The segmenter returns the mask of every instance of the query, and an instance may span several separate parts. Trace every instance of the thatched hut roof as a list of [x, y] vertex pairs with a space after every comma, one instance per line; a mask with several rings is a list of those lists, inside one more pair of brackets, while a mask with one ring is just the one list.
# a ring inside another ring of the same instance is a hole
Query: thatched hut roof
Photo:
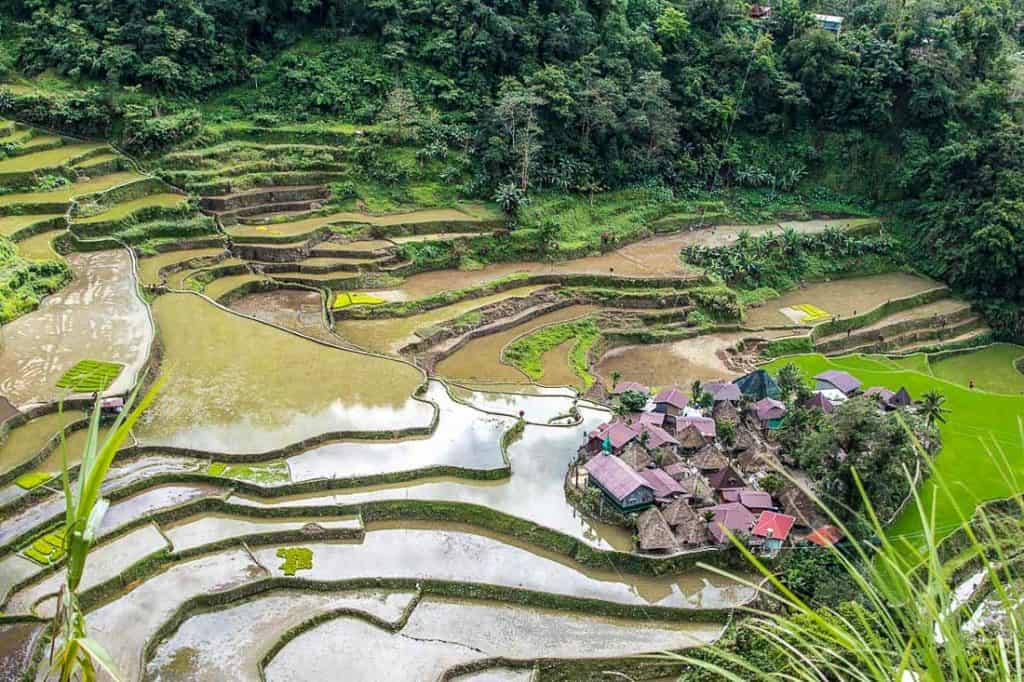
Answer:
[[678, 499], [663, 510], [663, 515], [672, 529], [679, 544], [692, 546], [704, 544], [706, 540], [707, 526], [702, 514], [698, 514], [684, 499]]
[[691, 460], [691, 464], [699, 469], [708, 471], [722, 469], [730, 464], [728, 457], [712, 444], [707, 444], [696, 453]]
[[813, 528], [819, 525], [820, 514], [817, 504], [803, 488], [788, 480], [784, 487], [775, 498], [785, 513], [794, 517], [800, 525]]
[[680, 485], [691, 498], [703, 500], [712, 500], [714, 496], [711, 487], [703, 476], [699, 474], [693, 474], [682, 477], [679, 481]]
[[696, 449], [704, 446], [706, 442], [704, 437], [696, 425], [690, 424], [678, 430], [676, 438], [681, 447], [688, 449]]
[[744, 451], [737, 457], [736, 464], [741, 471], [746, 474], [751, 474], [766, 471], [777, 471], [781, 468], [781, 464], [778, 459], [770, 449], [765, 445], [759, 444]]
[[636, 471], [639, 471], [646, 468], [653, 463], [653, 459], [647, 452], [646, 448], [637, 441], [634, 440], [627, 444], [620, 455], [620, 459]]
[[712, 415], [716, 422], [728, 422], [734, 424], [740, 423], [740, 414], [734, 403], [730, 401], [720, 401], [715, 403], [712, 409]]
[[673, 550], [678, 548], [674, 535], [662, 513], [654, 506], [639, 515], [637, 519], [637, 527], [640, 549], [646, 551]]

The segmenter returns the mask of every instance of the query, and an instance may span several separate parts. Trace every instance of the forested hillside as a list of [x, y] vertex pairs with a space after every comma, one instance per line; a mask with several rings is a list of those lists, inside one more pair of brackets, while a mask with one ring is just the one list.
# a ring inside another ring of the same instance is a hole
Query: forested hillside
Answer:
[[[462, 196], [519, 200], [523, 193], [550, 191], [583, 194], [634, 186], [658, 187], [675, 197], [701, 197], [749, 187], [767, 202], [786, 192], [861, 197], [899, 219], [917, 265], [982, 302], [1003, 334], [1021, 335], [1019, 307], [1024, 297], [1024, 181], [1024, 143], [1019, 112], [1022, 6], [1008, 0], [778, 2], [768, 18], [753, 19], [749, 4], [732, 0], [545, 0], [368, 0], [357, 2], [306, 0], [223, 0], [84, 2], [77, 0], [5, 0], [0, 66], [7, 75], [50, 78], [51, 94], [7, 95], [0, 108], [21, 119], [74, 132], [112, 137], [137, 154], [153, 153], [198, 131], [202, 123], [243, 119], [266, 124], [327, 118], [383, 127], [424, 160], [449, 158]], [[813, 11], [844, 16], [839, 35], [821, 29]]]

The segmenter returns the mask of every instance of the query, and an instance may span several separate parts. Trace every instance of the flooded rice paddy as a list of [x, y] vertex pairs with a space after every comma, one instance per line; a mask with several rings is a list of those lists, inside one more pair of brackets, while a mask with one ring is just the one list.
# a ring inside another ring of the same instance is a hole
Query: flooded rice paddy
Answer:
[[17, 247], [19, 255], [24, 258], [36, 260], [56, 260], [61, 258], [54, 249], [52, 243], [54, 239], [65, 232], [64, 230], [51, 230], [17, 241]]
[[182, 263], [202, 258], [212, 258], [224, 253], [224, 248], [205, 248], [177, 251], [170, 251], [139, 259], [139, 272], [141, 283], [146, 286], [154, 286], [160, 283], [161, 279], [159, 272], [162, 268], [169, 267], [175, 264]]
[[67, 260], [74, 274], [72, 282], [60, 291], [44, 299], [37, 310], [14, 320], [3, 327], [3, 341], [0, 347], [0, 394], [18, 408], [53, 402], [62, 397], [55, 384], [77, 361], [89, 359], [123, 363], [125, 367], [106, 393], [113, 394], [124, 393], [134, 385], [139, 372], [147, 360], [154, 331], [147, 307], [138, 295], [131, 256], [126, 250], [69, 254]]
[[0, 436], [0, 473], [5, 473], [27, 461], [34, 455], [66, 426], [84, 417], [86, 413], [78, 411], [66, 411], [62, 413], [56, 412], [39, 417], [11, 430], [4, 436]]
[[310, 233], [333, 224], [364, 224], [383, 227], [390, 226], [442, 221], [449, 222], [477, 222], [476, 217], [455, 209], [431, 209], [383, 215], [375, 215], [353, 212], [339, 212], [307, 219], [286, 222], [265, 224], [239, 224], [226, 228], [227, 233], [233, 237], [244, 238], [273, 236], [278, 237], [296, 237]]
[[323, 296], [320, 292], [302, 289], [279, 289], [248, 294], [230, 303], [230, 308], [243, 314], [299, 333], [335, 345], [341, 344], [343, 340], [330, 331], [325, 320]]
[[429, 425], [433, 408], [412, 398], [412, 393], [422, 380], [421, 373], [409, 365], [325, 346], [228, 312], [193, 294], [166, 294], [153, 302], [153, 311], [161, 331], [167, 382], [138, 429], [138, 439], [146, 445], [166, 445], [213, 452], [266, 452], [331, 432], [387, 430]]

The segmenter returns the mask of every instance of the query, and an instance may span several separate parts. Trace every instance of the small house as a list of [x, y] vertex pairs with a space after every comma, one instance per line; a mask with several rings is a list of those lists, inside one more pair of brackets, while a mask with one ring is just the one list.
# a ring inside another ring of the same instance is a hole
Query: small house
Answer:
[[738, 502], [750, 510], [756, 513], [775, 509], [770, 493], [752, 490], [747, 488], [739, 488], [737, 489], [726, 489], [720, 490], [721, 502]]
[[727, 402], [736, 402], [740, 400], [742, 396], [740, 389], [736, 384], [729, 382], [709, 382], [703, 385], [703, 389], [711, 395], [714, 403]]
[[836, 15], [818, 14], [816, 13], [811, 16], [817, 21], [820, 28], [824, 30], [832, 32], [838, 35], [841, 31], [844, 18]]
[[712, 410], [712, 417], [715, 422], [727, 422], [735, 425], [739, 423], [740, 419], [740, 415], [738, 409], [732, 401], [720, 401], [714, 403]]
[[638, 472], [641, 478], [651, 487], [654, 492], [655, 500], [660, 503], [666, 503], [678, 497], [685, 496], [686, 493], [676, 480], [663, 470], [659, 468], [648, 468]]
[[778, 552], [787, 538], [795, 522], [795, 517], [770, 511], [764, 511], [759, 516], [751, 532], [754, 537], [760, 540], [766, 554], [774, 554]]
[[677, 543], [683, 547], [693, 547], [705, 544], [707, 540], [707, 524], [695, 510], [682, 498], [678, 498], [662, 510], [662, 514], [666, 521], [673, 531]]
[[588, 434], [588, 440], [585, 446], [586, 454], [593, 455], [603, 451], [618, 454], [622, 452], [626, 445], [640, 436], [639, 432], [621, 421], [615, 421], [610, 423], [603, 424], [597, 427]]
[[686, 473], [678, 479], [679, 484], [684, 490], [691, 501], [695, 503], [703, 501], [709, 503], [714, 502], [714, 494], [704, 477], [699, 474], [693, 473]]
[[750, 8], [749, 16], [753, 19], [763, 19], [771, 16], [771, 6], [758, 4], [753, 4]]
[[772, 377], [764, 369], [759, 369], [736, 379], [732, 382], [740, 389], [741, 393], [749, 399], [755, 401], [768, 397], [775, 399], [781, 399], [781, 391], [778, 385]]
[[662, 428], [653, 424], [641, 424], [639, 429], [640, 431], [640, 442], [644, 444], [649, 450], [655, 450], [663, 448], [673, 449], [677, 449], [681, 446], [678, 440]]
[[653, 399], [654, 407], [654, 411], [674, 417], [681, 415], [689, 403], [689, 398], [681, 391], [675, 387], [661, 390]]
[[912, 399], [905, 387], [901, 387], [890, 400], [890, 406], [894, 409], [908, 406], [912, 403]]
[[730, 462], [729, 458], [723, 453], [713, 444], [706, 444], [691, 458], [691, 465], [701, 471], [708, 472], [717, 471], [729, 466]]
[[873, 386], [864, 391], [864, 395], [872, 397], [879, 401], [886, 410], [893, 410], [907, 406], [912, 402], [908, 392], [902, 386], [898, 392], [894, 392], [884, 387], [878, 386]]
[[777, 400], [770, 398], [765, 398], [753, 404], [752, 409], [758, 422], [760, 423], [762, 429], [775, 429], [781, 427], [781, 422], [787, 411], [785, 404]]
[[845, 396], [850, 397], [858, 393], [861, 385], [860, 381], [847, 372], [839, 370], [830, 370], [817, 374], [814, 378], [816, 382], [816, 389], [821, 390], [834, 389], [842, 392]]
[[682, 448], [686, 450], [696, 450], [707, 445], [708, 442], [696, 425], [686, 425], [685, 427], [676, 431], [677, 440]]
[[697, 512], [707, 512], [713, 513], [713, 518], [708, 523], [708, 530], [717, 544], [725, 544], [729, 542], [727, 531], [735, 534], [749, 532], [753, 526], [755, 521], [753, 514], [739, 503], [723, 503]]
[[713, 489], [720, 491], [724, 489], [737, 488], [743, 488], [746, 484], [740, 475], [730, 466], [726, 466], [708, 476], [708, 482]]
[[645, 447], [637, 440], [632, 440], [623, 449], [619, 457], [624, 462], [636, 471], [640, 471], [654, 465], [654, 460], [650, 455]]
[[819, 409], [828, 414], [832, 413], [835, 408], [832, 402], [821, 392], [815, 392], [807, 399], [802, 404], [802, 406], [809, 409]]
[[780, 508], [787, 514], [795, 517], [797, 526], [808, 528], [816, 527], [820, 524], [819, 520], [821, 516], [817, 504], [811, 495], [804, 489], [791, 481], [787, 481], [782, 490], [778, 493], [777, 498]]
[[119, 414], [124, 410], [125, 404], [124, 398], [119, 396], [112, 397], [104, 398], [100, 400], [100, 409], [101, 415], [108, 416], [114, 416]]
[[599, 454], [588, 461], [584, 467], [588, 474], [588, 483], [602, 490], [619, 510], [625, 512], [636, 511], [650, 506], [654, 501], [654, 490], [642, 477], [627, 464], [617, 457], [606, 454]]
[[649, 388], [636, 382], [628, 381], [616, 383], [609, 393], [614, 396], [620, 395], [628, 391], [633, 391], [641, 393], [648, 396], [650, 392]]
[[691, 426], [695, 428], [705, 442], [712, 442], [716, 437], [716, 425], [714, 419], [707, 417], [680, 417], [676, 419], [676, 433], [677, 435]]
[[651, 507], [639, 515], [636, 522], [639, 548], [643, 551], [654, 551], [659, 552], [672, 551], [678, 549], [676, 538], [661, 511], [655, 507]]

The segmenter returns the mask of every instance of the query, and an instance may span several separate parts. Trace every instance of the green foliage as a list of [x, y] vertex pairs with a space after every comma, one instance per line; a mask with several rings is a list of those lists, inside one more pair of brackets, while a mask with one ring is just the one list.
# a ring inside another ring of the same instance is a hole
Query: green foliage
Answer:
[[77, 393], [88, 393], [105, 391], [119, 375], [124, 368], [124, 364], [92, 360], [83, 360], [78, 362], [67, 371], [57, 382], [57, 387]]
[[849, 272], [864, 274], [892, 269], [897, 254], [895, 241], [885, 234], [873, 235], [857, 235], [844, 230], [832, 228], [820, 233], [804, 234], [788, 229], [779, 233], [771, 232], [752, 237], [742, 232], [734, 244], [717, 247], [694, 246], [686, 248], [683, 253], [684, 260], [708, 270], [728, 283], [750, 289], [771, 288], [779, 290], [791, 289], [804, 280], [822, 279]]
[[622, 411], [628, 413], [633, 413], [642, 411], [646, 405], [649, 397], [645, 394], [639, 391], [631, 389], [623, 392], [619, 397], [618, 401]]
[[71, 270], [62, 259], [58, 260], [36, 261], [23, 259], [18, 254], [16, 244], [6, 237], [0, 236], [0, 324], [4, 324], [25, 313], [34, 309], [43, 297], [60, 289], [71, 279]]
[[276, 553], [278, 557], [284, 559], [284, 563], [279, 567], [286, 576], [294, 576], [298, 571], [305, 570], [311, 570], [313, 567], [313, 550], [303, 547], [292, 547], [290, 548], [279, 548]]
[[715, 420], [717, 437], [725, 446], [730, 447], [735, 444], [736, 438], [736, 428], [734, 423], [729, 420]]
[[739, 320], [741, 316], [741, 307], [737, 292], [725, 286], [716, 286], [714, 287], [696, 287], [688, 291], [690, 298], [700, 309], [714, 320], [719, 321], [732, 321]]
[[273, 485], [290, 482], [291, 478], [287, 464], [283, 461], [266, 462], [247, 464], [236, 464], [220, 462], [211, 462], [207, 468], [207, 473], [212, 476], [242, 480], [267, 485]]
[[599, 331], [595, 321], [590, 317], [545, 327], [526, 336], [518, 338], [508, 345], [503, 354], [504, 360], [526, 373], [532, 380], [541, 381], [544, 375], [541, 359], [544, 354], [571, 339], [575, 339], [568, 359], [571, 363], [574, 371], [588, 389], [593, 383], [594, 379], [589, 373], [587, 353], [599, 336]]
[[163, 116], [157, 115], [147, 107], [135, 107], [126, 114], [123, 135], [125, 148], [132, 153], [145, 156], [161, 152], [197, 134], [201, 128], [202, 117], [198, 110], [190, 109], [177, 113]]
[[47, 566], [60, 560], [65, 554], [66, 532], [66, 526], [62, 524], [56, 528], [48, 531], [33, 539], [22, 551], [23, 555], [42, 565]]
[[804, 383], [804, 377], [798, 366], [792, 363], [787, 363], [781, 367], [777, 373], [776, 378], [783, 400], [788, 402], [790, 398], [796, 395], [800, 388]]

